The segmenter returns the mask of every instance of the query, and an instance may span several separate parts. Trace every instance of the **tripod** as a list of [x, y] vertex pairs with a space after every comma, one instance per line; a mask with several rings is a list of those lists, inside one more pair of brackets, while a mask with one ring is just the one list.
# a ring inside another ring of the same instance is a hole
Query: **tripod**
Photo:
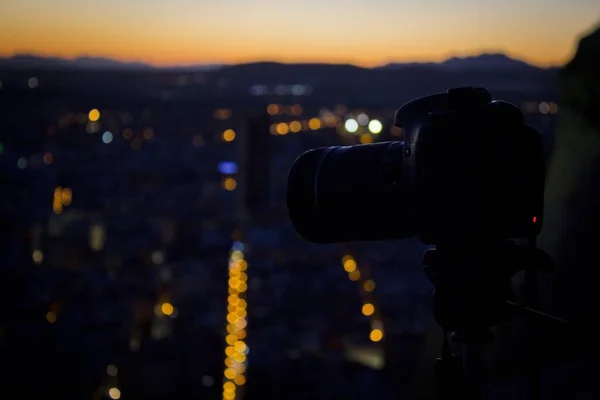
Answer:
[[[480, 241], [476, 243], [443, 243], [426, 252], [423, 258], [423, 263], [426, 275], [435, 288], [432, 306], [433, 315], [444, 333], [443, 353], [441, 358], [436, 360], [434, 367], [436, 399], [462, 399], [475, 400], [483, 398], [482, 383], [482, 369], [480, 349], [483, 344], [491, 342], [494, 338], [489, 328], [509, 320], [516, 312], [513, 301], [515, 296], [511, 284], [512, 277], [520, 270], [530, 271], [533, 266], [546, 270], [552, 268], [552, 261], [543, 251], [534, 247], [519, 246], [511, 242], [496, 241], [490, 242]], [[463, 347], [462, 356], [454, 355], [451, 349], [449, 335]], [[537, 388], [537, 377], [531, 376], [532, 389]]]

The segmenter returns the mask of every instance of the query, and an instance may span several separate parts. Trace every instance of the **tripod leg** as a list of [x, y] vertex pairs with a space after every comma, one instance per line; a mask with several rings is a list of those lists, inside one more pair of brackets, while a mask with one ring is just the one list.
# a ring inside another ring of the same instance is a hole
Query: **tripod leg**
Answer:
[[434, 364], [435, 382], [435, 400], [448, 400], [461, 399], [466, 400], [465, 392], [464, 379], [462, 372], [462, 362], [461, 358], [454, 356], [436, 359]]
[[464, 382], [464, 378], [462, 372], [462, 360], [458, 357], [453, 355], [448, 332], [444, 330], [443, 335], [443, 345], [442, 358], [436, 359], [434, 365], [435, 387], [435, 400], [465, 399], [465, 391]]
[[[527, 362], [527, 400], [538, 400], [540, 397], [539, 388], [539, 367], [537, 361], [537, 321], [531, 316], [525, 316], [526, 330], [526, 336], [528, 353]], [[524, 286], [527, 307], [537, 308], [538, 280], [536, 265], [529, 265], [525, 270]], [[528, 245], [530, 249], [535, 249], [537, 244], [535, 236], [528, 239]]]
[[[540, 398], [539, 387], [539, 368], [537, 360], [537, 342], [536, 338], [537, 328], [537, 322], [534, 317], [528, 315], [525, 316], [527, 348], [528, 349], [527, 360], [527, 373], [528, 377], [527, 382], [527, 400], [537, 400]], [[536, 271], [530, 269], [525, 271], [525, 287], [527, 299], [527, 305], [533, 308], [537, 307], [536, 300], [537, 286]]]

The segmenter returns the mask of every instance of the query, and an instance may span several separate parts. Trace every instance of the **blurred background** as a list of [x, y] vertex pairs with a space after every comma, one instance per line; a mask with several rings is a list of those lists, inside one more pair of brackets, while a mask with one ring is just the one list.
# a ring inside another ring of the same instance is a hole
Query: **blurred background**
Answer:
[[[0, 361], [4, 387], [14, 398], [173, 399], [409, 399], [430, 318], [429, 301], [432, 289], [419, 268], [424, 247], [418, 240], [319, 246], [304, 242], [292, 229], [284, 208], [288, 167], [299, 154], [311, 147], [402, 140], [402, 131], [391, 125], [395, 109], [410, 99], [459, 86], [483, 85], [496, 97], [521, 106], [528, 123], [541, 132], [548, 155], [553, 148], [556, 119], [561, 109], [557, 95], [558, 68], [572, 56], [578, 36], [598, 21], [600, 3], [592, 0], [554, 1], [369, 1], [289, 2], [266, 0], [144, 1], [4, 0], [0, 17], [0, 299]], [[370, 204], [355, 204], [355, 213], [367, 213], [379, 204], [375, 197]]]

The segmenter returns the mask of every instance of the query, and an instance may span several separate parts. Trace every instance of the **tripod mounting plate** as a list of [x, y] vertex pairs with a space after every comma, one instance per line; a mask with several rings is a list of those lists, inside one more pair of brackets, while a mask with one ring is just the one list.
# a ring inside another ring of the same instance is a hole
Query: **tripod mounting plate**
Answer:
[[515, 295], [512, 289], [512, 278], [518, 271], [534, 268], [545, 270], [552, 269], [553, 263], [549, 256], [538, 248], [522, 246], [506, 241], [474, 244], [438, 244], [435, 249], [428, 250], [423, 256], [423, 264], [426, 275], [435, 288], [433, 299], [432, 310], [438, 324], [447, 332], [453, 332], [456, 340], [474, 343], [491, 341], [490, 327], [501, 324], [513, 316], [516, 310], [505, 302], [514, 300]]

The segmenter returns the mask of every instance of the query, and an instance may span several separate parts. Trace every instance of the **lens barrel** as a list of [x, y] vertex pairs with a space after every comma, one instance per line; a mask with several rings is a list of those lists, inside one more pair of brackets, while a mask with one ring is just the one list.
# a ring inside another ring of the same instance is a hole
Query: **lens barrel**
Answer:
[[413, 236], [414, 232], [411, 221], [404, 216], [402, 211], [411, 195], [406, 193], [407, 185], [402, 184], [402, 164], [403, 142], [383, 142], [381, 143], [351, 146], [336, 146], [311, 150], [301, 155], [293, 164], [289, 173], [287, 191], [287, 204], [291, 221], [299, 234], [309, 241], [317, 243], [325, 243], [395, 239]]

